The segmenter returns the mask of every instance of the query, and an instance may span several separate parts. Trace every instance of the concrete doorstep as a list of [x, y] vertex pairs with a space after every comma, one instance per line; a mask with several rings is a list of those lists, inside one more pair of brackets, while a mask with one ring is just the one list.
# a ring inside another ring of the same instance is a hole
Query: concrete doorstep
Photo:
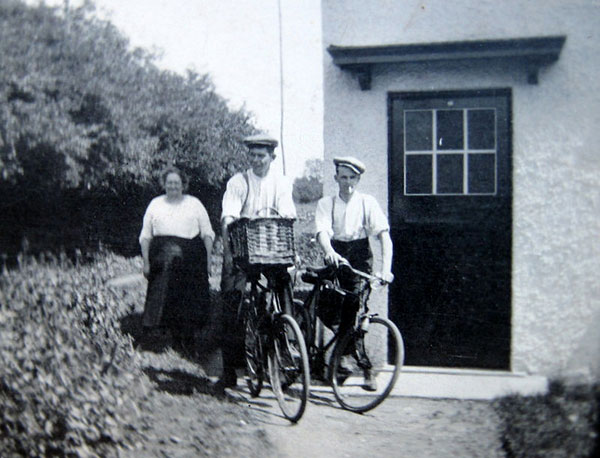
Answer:
[[399, 376], [393, 391], [392, 396], [400, 396], [478, 400], [489, 400], [512, 394], [527, 395], [545, 394], [548, 389], [548, 381], [546, 377], [508, 372], [489, 370], [459, 369], [404, 366]]
[[[500, 371], [456, 369], [404, 366], [401, 371], [391, 395], [395, 397], [413, 397], [467, 400], [490, 400], [511, 394], [530, 395], [543, 394], [547, 392], [548, 386], [547, 378], [540, 376], [531, 376]], [[372, 396], [372, 394], [361, 389], [363, 378], [351, 377], [344, 383], [345, 391], [358, 395]], [[326, 384], [313, 384], [310, 390], [316, 392], [331, 391], [331, 387]], [[377, 377], [379, 386], [383, 386], [382, 382], [385, 375], [381, 374]]]

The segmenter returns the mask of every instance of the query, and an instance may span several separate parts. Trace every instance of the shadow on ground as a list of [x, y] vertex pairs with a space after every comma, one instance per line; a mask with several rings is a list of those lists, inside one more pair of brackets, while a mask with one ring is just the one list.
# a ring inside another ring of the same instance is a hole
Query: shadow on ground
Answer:
[[214, 394], [214, 390], [212, 382], [206, 377], [200, 377], [179, 369], [171, 370], [158, 369], [153, 367], [147, 367], [142, 370], [156, 385], [158, 390], [166, 392], [173, 395], [191, 395], [195, 392], [206, 394]]
[[[211, 309], [207, 314], [206, 323], [195, 331], [194, 346], [185, 350], [173, 348], [181, 357], [195, 364], [199, 365], [208, 376], [220, 376], [222, 366], [220, 350], [223, 333], [223, 328], [221, 322], [221, 307], [219, 301], [213, 299]], [[144, 336], [142, 325], [143, 314], [139, 312], [132, 312], [120, 318], [120, 325], [122, 332], [131, 336], [136, 349], [159, 354], [174, 346], [170, 330], [165, 327], [155, 328]]]

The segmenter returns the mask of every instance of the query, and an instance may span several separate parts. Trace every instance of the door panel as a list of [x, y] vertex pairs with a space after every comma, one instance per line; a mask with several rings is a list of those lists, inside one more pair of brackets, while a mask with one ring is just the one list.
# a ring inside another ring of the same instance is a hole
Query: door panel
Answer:
[[391, 290], [390, 316], [400, 328], [406, 340], [406, 363], [414, 365], [510, 369], [510, 329], [511, 309], [510, 284], [511, 262], [511, 205], [510, 90], [485, 91], [390, 94], [390, 215], [394, 245], [394, 271], [398, 277]]

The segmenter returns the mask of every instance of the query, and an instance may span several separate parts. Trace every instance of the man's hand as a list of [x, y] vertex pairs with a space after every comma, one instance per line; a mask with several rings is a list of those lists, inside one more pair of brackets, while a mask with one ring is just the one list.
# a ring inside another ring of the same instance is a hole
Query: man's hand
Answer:
[[339, 264], [348, 263], [348, 261], [343, 257], [332, 249], [325, 254], [325, 263], [328, 265], [334, 265], [338, 268]]
[[375, 275], [380, 278], [386, 283], [391, 283], [393, 282], [395, 277], [394, 276], [392, 272], [389, 271], [385, 272], [379, 272]]

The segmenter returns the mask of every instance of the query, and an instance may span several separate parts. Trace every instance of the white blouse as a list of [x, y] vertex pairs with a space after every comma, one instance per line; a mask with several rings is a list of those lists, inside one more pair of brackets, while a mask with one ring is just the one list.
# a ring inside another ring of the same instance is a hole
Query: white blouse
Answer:
[[338, 195], [323, 197], [318, 202], [315, 214], [315, 233], [326, 232], [331, 239], [342, 241], [351, 241], [377, 235], [389, 229], [388, 221], [376, 199], [372, 196], [355, 191], [347, 204]]
[[[226, 191], [223, 197], [221, 219], [228, 216], [235, 218], [243, 217], [272, 216], [278, 216], [291, 218], [296, 217], [296, 211], [292, 196], [292, 183], [285, 177], [275, 172], [271, 168], [265, 177], [258, 177], [250, 168], [246, 173], [248, 179], [247, 183], [243, 173], [236, 174], [228, 181]], [[279, 214], [266, 210], [271, 207], [275, 208]]]
[[200, 234], [203, 239], [208, 236], [214, 239], [215, 235], [213, 230], [206, 210], [200, 200], [195, 197], [188, 195], [183, 195], [183, 199], [180, 202], [174, 203], [168, 201], [166, 195], [161, 195], [153, 199], [147, 207], [143, 220], [143, 226], [139, 238], [140, 243], [144, 240], [149, 240], [156, 236], [175, 236], [188, 239], [191, 239]]

